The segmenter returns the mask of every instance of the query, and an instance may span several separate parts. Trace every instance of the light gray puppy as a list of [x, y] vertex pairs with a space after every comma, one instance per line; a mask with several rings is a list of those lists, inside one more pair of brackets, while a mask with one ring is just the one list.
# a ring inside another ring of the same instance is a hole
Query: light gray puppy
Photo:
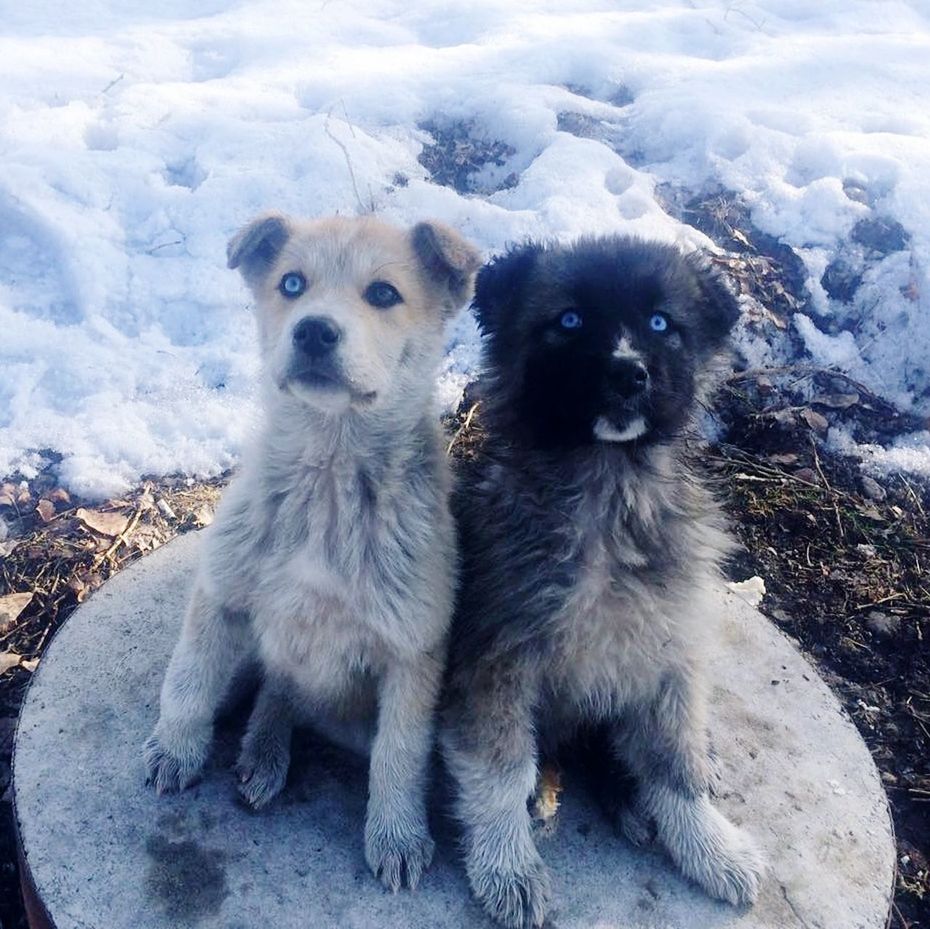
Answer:
[[415, 885], [433, 855], [425, 805], [425, 779], [455, 583], [455, 534], [448, 507], [449, 480], [433, 397], [445, 323], [471, 295], [479, 254], [453, 231], [433, 222], [402, 231], [372, 218], [301, 222], [276, 214], [258, 217], [228, 244], [228, 266], [240, 269], [255, 298], [263, 363], [264, 424], [204, 538], [202, 554], [183, 628], [162, 686], [160, 719], [143, 749], [148, 774], [158, 791], [182, 789], [196, 780], [208, 755], [215, 715], [239, 667], [258, 658], [264, 677], [237, 764], [242, 795], [254, 808], [266, 805], [283, 787], [289, 765], [292, 726], [301, 720], [371, 753], [365, 851], [368, 864], [390, 890]]

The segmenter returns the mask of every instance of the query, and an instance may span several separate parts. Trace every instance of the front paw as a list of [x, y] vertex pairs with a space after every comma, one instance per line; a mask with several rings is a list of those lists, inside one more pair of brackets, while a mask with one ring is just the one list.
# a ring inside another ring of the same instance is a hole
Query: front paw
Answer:
[[547, 869], [538, 855], [524, 865], [508, 867], [469, 868], [469, 876], [473, 892], [490, 916], [508, 929], [537, 929], [543, 925], [549, 906], [551, 895], [551, 885]]
[[676, 816], [665, 822], [661, 837], [683, 872], [703, 887], [709, 895], [735, 905], [750, 904], [756, 902], [765, 868], [764, 857], [748, 834], [733, 824], [710, 804], [708, 797], [704, 796], [685, 800], [675, 798]]
[[763, 856], [749, 835], [729, 822], [721, 815], [722, 825], [713, 846], [703, 848], [694, 863], [693, 876], [711, 896], [727, 901], [733, 905], [752, 904], [757, 900], [765, 865]]
[[411, 889], [416, 887], [423, 873], [432, 861], [435, 845], [429, 834], [425, 818], [415, 817], [405, 820], [401, 818], [391, 821], [369, 813], [365, 830], [365, 851], [366, 861], [374, 874], [389, 891], [396, 892], [405, 884]]
[[240, 795], [249, 806], [256, 810], [266, 807], [284, 788], [290, 763], [290, 752], [272, 751], [259, 753], [244, 747], [236, 764], [236, 772], [239, 783], [238, 788]]
[[210, 737], [210, 730], [191, 729], [183, 733], [164, 731], [161, 727], [157, 727], [144, 745], [142, 753], [147, 775], [146, 782], [154, 785], [158, 794], [180, 791], [194, 784], [199, 778], [206, 759]]

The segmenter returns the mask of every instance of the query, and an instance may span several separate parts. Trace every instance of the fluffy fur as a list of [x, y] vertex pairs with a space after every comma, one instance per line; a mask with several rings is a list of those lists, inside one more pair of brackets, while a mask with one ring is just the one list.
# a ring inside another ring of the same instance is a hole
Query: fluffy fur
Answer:
[[433, 855], [425, 808], [425, 779], [455, 583], [455, 536], [448, 505], [448, 474], [432, 398], [445, 320], [470, 297], [479, 260], [476, 251], [449, 229], [427, 222], [403, 232], [371, 218], [300, 222], [273, 213], [250, 222], [229, 244], [229, 267], [239, 268], [255, 297], [261, 351], [265, 416], [261, 432], [207, 532], [189, 606], [162, 688], [160, 718], [143, 751], [149, 777], [159, 791], [182, 789], [197, 779], [207, 756], [215, 713], [239, 667], [257, 657], [264, 678], [242, 745], [238, 766], [241, 794], [254, 808], [264, 806], [283, 788], [289, 764], [292, 726], [305, 720], [342, 741], [371, 752], [365, 847], [367, 862], [387, 887], [414, 886]]
[[527, 803], [537, 778], [537, 762], [588, 724], [605, 730], [611, 755], [636, 777], [636, 797], [621, 826], [628, 837], [643, 838], [652, 826], [679, 868], [713, 895], [736, 904], [756, 899], [762, 862], [751, 840], [714, 809], [708, 798], [711, 781], [701, 651], [713, 637], [713, 619], [702, 598], [718, 580], [718, 563], [729, 547], [713, 502], [687, 469], [683, 437], [739, 312], [734, 299], [709, 268], [667, 246], [608, 236], [564, 246], [525, 245], [494, 261], [479, 274], [474, 305], [486, 339], [482, 420], [486, 433], [483, 454], [465, 473], [455, 504], [463, 562], [462, 588], [453, 630], [442, 739], [445, 759], [457, 785], [457, 813], [464, 829], [466, 864], [473, 891], [489, 913], [507, 927], [542, 926], [549, 903], [550, 881], [533, 841]]

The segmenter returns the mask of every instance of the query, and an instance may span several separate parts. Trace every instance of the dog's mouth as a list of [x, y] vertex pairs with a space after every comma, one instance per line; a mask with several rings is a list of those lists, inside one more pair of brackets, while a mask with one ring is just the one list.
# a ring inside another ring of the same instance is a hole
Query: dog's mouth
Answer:
[[365, 391], [354, 384], [340, 372], [332, 368], [315, 367], [292, 370], [281, 387], [300, 399], [314, 404], [322, 401], [325, 405], [329, 405], [328, 401], [334, 401], [343, 398], [347, 400], [353, 405], [365, 406], [373, 402], [377, 395], [376, 391]]
[[634, 441], [645, 435], [649, 430], [648, 423], [644, 415], [637, 413], [632, 413], [625, 416], [599, 416], [594, 423], [593, 430], [595, 438], [601, 441], [616, 443], [625, 443]]

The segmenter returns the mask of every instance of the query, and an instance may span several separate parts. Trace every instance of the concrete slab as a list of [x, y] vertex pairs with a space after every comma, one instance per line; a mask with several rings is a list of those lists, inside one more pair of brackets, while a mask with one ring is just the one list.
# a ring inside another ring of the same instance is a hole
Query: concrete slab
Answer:
[[[360, 842], [365, 800], [365, 769], [332, 750], [311, 743], [298, 753], [290, 783], [276, 807], [255, 815], [237, 805], [231, 766], [238, 732], [224, 733], [204, 782], [179, 797], [157, 797], [144, 786], [138, 748], [156, 720], [158, 687], [177, 632], [199, 539], [191, 533], [119, 575], [76, 612], [52, 643], [26, 698], [17, 734], [14, 765], [16, 811], [24, 851], [37, 891], [58, 929], [160, 929], [190, 925], [207, 929], [441, 927], [488, 929], [490, 923], [470, 898], [451, 830], [441, 813], [436, 813], [437, 859], [416, 893], [388, 894], [367, 874]], [[738, 598], [721, 591], [726, 641], [714, 675], [713, 729], [726, 791], [718, 803], [735, 821], [746, 824], [767, 850], [773, 869], [757, 907], [741, 912], [708, 899], [676, 874], [660, 852], [633, 849], [616, 837], [577, 785], [568, 784], [557, 829], [540, 847], [554, 874], [556, 901], [550, 924], [565, 929], [717, 929], [881, 929], [885, 926], [893, 878], [894, 848], [885, 796], [867, 749], [827, 688], [783, 635]]]

